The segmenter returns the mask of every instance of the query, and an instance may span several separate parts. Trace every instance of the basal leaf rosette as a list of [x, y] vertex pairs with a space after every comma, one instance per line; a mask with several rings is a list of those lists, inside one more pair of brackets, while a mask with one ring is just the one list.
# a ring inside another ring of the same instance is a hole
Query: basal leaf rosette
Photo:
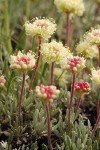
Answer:
[[59, 96], [60, 90], [57, 89], [56, 86], [50, 85], [51, 86], [39, 85], [41, 86], [37, 86], [35, 92], [36, 90], [36, 92], [38, 98], [39, 96], [40, 100], [43, 100], [43, 102], [48, 103], [49, 102], [53, 102], [53, 100]]
[[100, 46], [100, 25], [94, 28], [90, 28], [92, 29], [88, 32], [87, 32], [85, 36], [84, 35], [85, 40], [88, 40], [86, 41], [92, 44], [97, 44], [95, 45]]
[[87, 82], [75, 82], [74, 87], [74, 92], [76, 92], [79, 96], [83, 96], [84, 94], [88, 94], [90, 90], [90, 84]]
[[15, 55], [11, 55], [10, 58], [10, 68], [15, 69], [17, 69], [23, 71], [27, 71], [32, 70], [35, 66], [35, 60], [36, 62], [34, 53], [31, 52], [31, 51], [26, 54], [23, 54], [20, 50], [16, 56]]
[[72, 73], [76, 73], [80, 72], [84, 67], [85, 69], [85, 65], [86, 59], [85, 61], [84, 57], [74, 56], [72, 56], [67, 58], [61, 62], [61, 67], [64, 69], [70, 70]]
[[92, 76], [92, 80], [97, 84], [100, 84], [100, 69], [97, 70], [93, 69], [91, 71]]
[[54, 40], [49, 43], [44, 43], [41, 47], [41, 53], [43, 57], [44, 60], [48, 63], [54, 62], [58, 64], [59, 64], [62, 59], [64, 59], [68, 54], [69, 56], [69, 52], [70, 53], [68, 48], [64, 47], [62, 43], [61, 42], [57, 42]]
[[78, 44], [77, 45], [76, 50], [78, 54], [80, 54], [85, 57], [88, 58], [93, 59], [91, 58], [98, 57], [98, 47], [95, 45], [93, 45], [86, 41], [82, 41]]
[[0, 88], [3, 88], [5, 85], [6, 80], [5, 79], [3, 75], [1, 75], [0, 78]]
[[85, 10], [85, 9], [84, 5], [83, 0], [54, 0], [54, 2], [59, 12], [70, 13], [80, 16], [82, 16]]
[[38, 19], [40, 18], [34, 18], [36, 19], [32, 19], [34, 20], [30, 22], [29, 21], [25, 23], [24, 27], [25, 25], [25, 30], [27, 35], [35, 36], [39, 36], [46, 40], [46, 39], [50, 38], [52, 34], [56, 31], [56, 24], [54, 20], [52, 19], [42, 18]]

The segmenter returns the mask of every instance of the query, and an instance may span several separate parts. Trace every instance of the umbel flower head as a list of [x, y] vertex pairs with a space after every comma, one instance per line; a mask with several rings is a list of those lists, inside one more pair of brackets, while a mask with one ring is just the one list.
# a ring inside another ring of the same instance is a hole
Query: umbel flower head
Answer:
[[87, 82], [75, 82], [74, 87], [74, 91], [81, 96], [85, 94], [88, 94], [90, 90], [90, 84]]
[[85, 61], [87, 61], [83, 58], [85, 57], [73, 56], [71, 57], [70, 57], [65, 60], [64, 61], [61, 65], [61, 66], [63, 69], [67, 69], [71, 71], [73, 73], [75, 73], [80, 72], [84, 67], [85, 69]]
[[93, 45], [86, 41], [82, 41], [77, 45], [76, 50], [78, 53], [79, 54], [80, 54], [85, 57], [87, 58], [91, 58], [91, 59], [98, 56], [98, 47], [95, 45]]
[[98, 70], [92, 69], [91, 71], [92, 75], [92, 79], [96, 84], [100, 84], [100, 69]]
[[90, 28], [92, 29], [84, 36], [85, 40], [88, 40], [86, 41], [92, 43], [90, 44], [95, 44], [99, 46], [100, 46], [100, 26], [98, 26], [94, 28]]
[[49, 102], [53, 102], [54, 99], [57, 98], [58, 94], [59, 96], [60, 90], [57, 89], [56, 86], [50, 85], [51, 86], [39, 85], [41, 86], [37, 86], [36, 89], [36, 93], [38, 97], [42, 100], [47, 103]]
[[23, 54], [20, 50], [17, 55], [18, 56], [12, 55], [10, 57], [10, 68], [14, 69], [18, 69], [22, 71], [26, 71], [31, 70], [34, 68], [35, 64], [35, 56], [31, 51], [26, 54]]
[[3, 75], [1, 75], [0, 78], [0, 88], [3, 88], [5, 85], [6, 80], [5, 79]]
[[64, 47], [62, 43], [60, 42], [56, 42], [54, 39], [52, 42], [48, 43], [44, 43], [41, 47], [41, 54], [42, 54], [45, 61], [49, 63], [53, 62], [60, 63], [61, 60], [64, 59], [68, 54], [69, 56], [69, 49]]
[[58, 11], [67, 13], [71, 13], [79, 16], [83, 15], [83, 13], [85, 9], [84, 5], [83, 0], [55, 0], [54, 2], [58, 10]]
[[45, 40], [51, 37], [51, 36], [56, 30], [56, 25], [53, 19], [45, 19], [47, 18], [40, 19], [42, 18], [38, 19], [40, 18], [35, 18], [32, 23], [32, 21], [30, 22], [26, 22], [24, 26], [25, 26], [25, 30], [27, 35], [35, 36], [39, 36], [45, 39]]

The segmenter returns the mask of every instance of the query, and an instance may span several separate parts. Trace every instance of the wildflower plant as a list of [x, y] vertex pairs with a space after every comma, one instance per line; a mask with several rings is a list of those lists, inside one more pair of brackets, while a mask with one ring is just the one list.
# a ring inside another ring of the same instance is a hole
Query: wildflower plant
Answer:
[[0, 88], [3, 88], [5, 85], [6, 80], [5, 79], [3, 75], [1, 75], [0, 78]]

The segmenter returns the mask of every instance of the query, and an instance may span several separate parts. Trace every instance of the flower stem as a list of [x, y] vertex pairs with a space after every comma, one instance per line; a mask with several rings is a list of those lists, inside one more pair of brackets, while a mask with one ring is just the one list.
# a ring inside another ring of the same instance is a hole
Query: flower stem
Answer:
[[26, 13], [26, 18], [28, 21], [30, 14], [30, 7], [31, 1], [30, 0], [26, 0], [26, 2], [25, 6], [26, 10], [25, 9]]
[[76, 76], [76, 74], [73, 74], [73, 80], [72, 84], [71, 93], [70, 102], [68, 112], [68, 128], [70, 128], [70, 118], [72, 107], [73, 101], [74, 91], [74, 87]]
[[99, 97], [98, 103], [97, 112], [97, 116], [99, 116], [100, 112], [100, 99]]
[[98, 60], [99, 58], [98, 62], [98, 66], [100, 69], [100, 46], [98, 47], [99, 49], [99, 57]]
[[67, 17], [66, 22], [67, 20], [66, 25], [66, 45], [69, 46], [69, 41], [70, 29], [70, 17], [69, 19], [70, 14], [68, 13], [67, 12]]
[[54, 62], [52, 62], [51, 67], [51, 75], [50, 84], [53, 85], [54, 75]]
[[19, 105], [18, 114], [18, 124], [20, 127], [21, 119], [21, 112], [22, 102], [22, 98], [24, 89], [25, 81], [25, 73], [23, 73], [22, 88], [21, 86], [20, 97]]
[[79, 97], [78, 100], [77, 104], [75, 108], [75, 116], [79, 108], [81, 101], [81, 97]]
[[4, 20], [5, 24], [4, 22], [5, 27], [6, 39], [6, 43], [8, 52], [11, 53], [12, 51], [11, 39], [10, 34], [9, 20], [8, 6], [8, 0], [4, 0], [3, 2], [4, 6]]
[[38, 44], [39, 42], [38, 46], [39, 44], [38, 49], [38, 55], [37, 53], [38, 57], [36, 63], [36, 65], [34, 71], [32, 75], [30, 84], [29, 88], [29, 92], [31, 90], [32, 86], [36, 73], [36, 72], [38, 68], [40, 58], [40, 54], [41, 46], [42, 38], [40, 37], [38, 37]]
[[53, 149], [51, 141], [51, 134], [50, 121], [50, 115], [49, 106], [50, 105], [46, 104], [46, 109], [47, 117], [47, 121], [48, 133], [48, 143], [50, 150], [54, 150]]

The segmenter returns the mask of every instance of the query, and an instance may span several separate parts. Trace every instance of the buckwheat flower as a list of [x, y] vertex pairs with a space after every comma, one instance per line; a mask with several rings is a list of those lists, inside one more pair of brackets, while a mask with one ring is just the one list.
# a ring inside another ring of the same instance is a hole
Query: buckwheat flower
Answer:
[[5, 85], [6, 80], [5, 79], [3, 75], [1, 75], [0, 78], [0, 88], [3, 88]]
[[41, 54], [43, 55], [43, 59], [47, 62], [49, 63], [53, 62], [60, 63], [60, 61], [66, 57], [68, 54], [69, 56], [69, 49], [64, 47], [62, 43], [60, 42], [56, 42], [54, 39], [52, 42], [48, 43], [44, 43], [41, 47]]
[[36, 18], [32, 21], [34, 22], [26, 22], [24, 26], [25, 26], [25, 30], [27, 35], [35, 36], [39, 36], [45, 39], [46, 39], [50, 38], [52, 34], [56, 31], [56, 25], [53, 19], [48, 19], [44, 18], [42, 19]]
[[26, 71], [31, 70], [34, 68], [35, 64], [35, 56], [31, 51], [26, 54], [23, 54], [20, 50], [17, 55], [18, 56], [12, 55], [10, 57], [10, 68], [14, 69], [18, 69], [22, 71]]
[[99, 26], [95, 28], [92, 28], [84, 37], [87, 41], [88, 42], [92, 43], [90, 44], [95, 44], [99, 46], [100, 46], [100, 26]]
[[91, 71], [92, 75], [92, 79], [96, 84], [100, 84], [100, 69], [98, 70], [92, 69]]
[[88, 94], [90, 90], [90, 84], [87, 82], [75, 82], [74, 86], [74, 90], [77, 94], [78, 92], [78, 95], [83, 96], [81, 95]]
[[75, 73], [80, 72], [84, 67], [85, 69], [85, 65], [86, 59], [85, 61], [84, 57], [74, 56], [70, 57], [65, 59], [67, 60], [63, 60], [65, 61], [61, 64], [61, 67], [64, 69], [68, 69], [69, 70], [73, 73]]
[[36, 89], [36, 93], [38, 97], [42, 100], [47, 103], [49, 102], [53, 102], [54, 99], [57, 98], [60, 92], [61, 91], [57, 89], [56, 86], [49, 85], [51, 86], [39, 85], [41, 86], [37, 86]]
[[78, 53], [79, 54], [80, 54], [85, 57], [87, 58], [91, 58], [91, 59], [98, 56], [98, 47], [95, 45], [93, 45], [86, 41], [82, 41], [77, 45], [76, 50]]
[[85, 11], [85, 7], [84, 6], [83, 0], [55, 0], [54, 2], [59, 12], [70, 13], [80, 16], [82, 16], [84, 11]]

